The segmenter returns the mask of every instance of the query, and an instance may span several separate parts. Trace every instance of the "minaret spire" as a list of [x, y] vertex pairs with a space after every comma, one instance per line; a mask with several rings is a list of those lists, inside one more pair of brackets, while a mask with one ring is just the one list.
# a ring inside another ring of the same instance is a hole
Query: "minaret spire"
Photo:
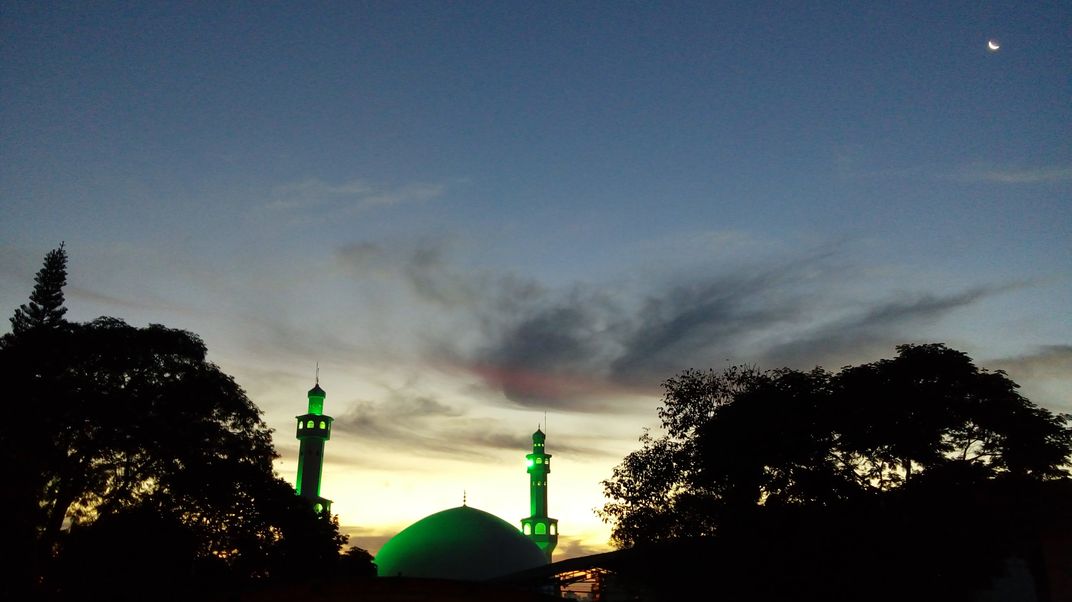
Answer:
[[319, 386], [319, 368], [317, 362], [314, 388], [308, 391], [308, 413], [297, 416], [297, 431], [296, 436], [300, 442], [296, 487], [298, 495], [311, 501], [315, 510], [319, 513], [330, 514], [330, 500], [320, 496], [320, 491], [325, 443], [329, 439], [333, 418], [323, 414], [323, 407], [326, 394]]
[[548, 517], [547, 490], [547, 476], [550, 471], [550, 454], [546, 454], [544, 450], [546, 435], [539, 427], [532, 437], [533, 445], [532, 453], [526, 455], [528, 472], [530, 476], [530, 517], [521, 520], [523, 534], [539, 546], [550, 563], [553, 551], [557, 545], [558, 536], [557, 519]]

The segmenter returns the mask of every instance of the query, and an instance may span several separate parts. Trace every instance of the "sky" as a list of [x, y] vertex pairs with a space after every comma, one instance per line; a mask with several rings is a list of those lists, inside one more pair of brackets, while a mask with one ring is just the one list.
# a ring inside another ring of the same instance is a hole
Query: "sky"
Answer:
[[609, 528], [592, 511], [605, 503], [600, 483], [657, 421], [662, 382], [687, 368], [846, 366], [894, 356], [897, 343], [941, 342], [967, 353], [983, 368], [1006, 370], [1031, 400], [1054, 411], [1072, 412], [1072, 11], [1067, 2], [815, 3], [775, 2], [3, 2], [0, 7], [0, 309], [7, 316], [28, 297], [45, 253], [64, 241], [69, 252], [68, 319], [108, 316], [190, 330], [205, 339], [211, 359], [241, 384], [275, 430], [279, 475], [294, 481], [297, 450], [293, 418], [304, 411], [317, 366], [335, 427], [327, 445], [323, 488], [352, 544], [371, 550], [420, 517], [467, 502], [515, 524], [529, 512], [525, 452], [538, 425], [556, 462], [549, 479], [549, 506], [562, 531], [556, 559], [608, 549]]

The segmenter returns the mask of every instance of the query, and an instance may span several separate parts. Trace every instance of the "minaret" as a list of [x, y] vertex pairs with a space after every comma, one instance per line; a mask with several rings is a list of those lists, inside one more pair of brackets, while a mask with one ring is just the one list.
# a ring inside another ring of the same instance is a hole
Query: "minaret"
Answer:
[[552, 455], [544, 453], [545, 434], [539, 429], [533, 434], [533, 452], [527, 455], [527, 471], [530, 476], [530, 517], [521, 520], [522, 532], [541, 548], [549, 563], [558, 540], [557, 519], [549, 518], [547, 508], [547, 476], [550, 471], [549, 462]]
[[333, 418], [323, 414], [323, 406], [326, 393], [319, 387], [318, 378], [315, 385], [308, 393], [308, 412], [297, 417], [297, 437], [300, 441], [296, 486], [298, 495], [309, 500], [318, 513], [330, 514], [331, 501], [320, 496], [320, 490], [325, 442], [329, 439]]

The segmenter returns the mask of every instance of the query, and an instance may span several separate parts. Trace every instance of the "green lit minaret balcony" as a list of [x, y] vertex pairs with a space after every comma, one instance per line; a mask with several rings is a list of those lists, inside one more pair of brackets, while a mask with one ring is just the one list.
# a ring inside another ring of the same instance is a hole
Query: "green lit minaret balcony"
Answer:
[[318, 513], [330, 514], [331, 500], [321, 497], [320, 492], [325, 442], [329, 439], [333, 418], [323, 414], [323, 407], [326, 394], [317, 383], [308, 393], [308, 413], [296, 417], [297, 421], [296, 436], [300, 443], [296, 484], [297, 495], [309, 500]]
[[539, 428], [533, 435], [533, 452], [526, 455], [527, 471], [530, 476], [530, 517], [521, 520], [523, 534], [531, 539], [544, 553], [550, 563], [553, 551], [557, 545], [558, 536], [557, 519], [548, 517], [547, 489], [551, 455], [544, 453], [546, 435]]

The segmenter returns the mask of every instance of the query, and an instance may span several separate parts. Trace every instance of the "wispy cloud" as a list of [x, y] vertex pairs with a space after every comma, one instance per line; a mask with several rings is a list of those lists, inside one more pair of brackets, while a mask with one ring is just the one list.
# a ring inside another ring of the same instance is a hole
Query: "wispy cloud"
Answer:
[[803, 307], [802, 291], [797, 290], [799, 273], [779, 268], [754, 272], [746, 271], [716, 275], [694, 282], [684, 283], [650, 294], [638, 311], [631, 317], [623, 338], [622, 352], [611, 365], [614, 378], [625, 382], [642, 383], [662, 380], [685, 368], [711, 365], [735, 349], [740, 349], [748, 337], [799, 320]]
[[554, 554], [554, 560], [559, 561], [571, 558], [586, 556], [597, 553], [605, 552], [606, 548], [602, 546], [598, 547], [590, 545], [590, 542], [578, 537], [572, 537], [565, 535], [560, 535]]
[[1038, 347], [1032, 352], [1012, 357], [996, 359], [990, 364], [1023, 378], [1062, 379], [1072, 381], [1072, 345], [1065, 344], [1061, 345], [1047, 345]]
[[978, 287], [946, 294], [903, 292], [880, 301], [868, 303], [838, 318], [822, 322], [791, 340], [768, 348], [763, 354], [766, 362], [775, 365], [791, 365], [804, 367], [826, 363], [828, 368], [840, 368], [842, 363], [850, 361], [856, 356], [879, 352], [890, 353], [896, 344], [909, 342], [907, 333], [920, 332], [919, 327], [930, 324], [958, 310], [972, 305], [984, 299], [1020, 286], [1014, 285]]
[[874, 159], [866, 146], [859, 144], [846, 144], [835, 150], [832, 160], [833, 174], [838, 178], [844, 180], [879, 180], [895, 178], [917, 178], [928, 175], [922, 165], [874, 165]]
[[826, 249], [760, 265], [740, 265], [712, 273], [675, 276], [666, 281], [637, 286], [579, 282], [564, 288], [551, 288], [534, 281], [483, 270], [467, 269], [454, 260], [447, 246], [424, 242], [409, 248], [362, 243], [340, 248], [339, 258], [358, 273], [371, 271], [396, 275], [423, 302], [433, 304], [438, 321], [454, 321], [467, 329], [438, 339], [429, 335], [431, 359], [477, 376], [489, 389], [501, 392], [503, 399], [521, 407], [598, 413], [623, 410], [618, 401], [656, 392], [660, 382], [686, 368], [723, 366], [726, 362], [809, 368], [817, 364], [891, 351], [894, 344], [914, 340], [939, 319], [1018, 285], [984, 286], [941, 292], [921, 290], [862, 296], [844, 283], [860, 277], [859, 271], [846, 264], [838, 250]]
[[378, 441], [382, 445], [409, 448], [417, 452], [435, 453], [447, 449], [448, 443], [424, 427], [435, 421], [441, 428], [443, 421], [465, 415], [462, 410], [445, 404], [431, 397], [406, 395], [394, 391], [385, 401], [377, 403], [366, 401], [355, 402], [342, 414], [336, 418], [336, 428], [358, 438]]
[[432, 200], [444, 194], [447, 186], [437, 183], [413, 183], [392, 187], [374, 185], [364, 180], [353, 180], [336, 184], [328, 183], [316, 178], [279, 185], [272, 189], [269, 201], [262, 206], [266, 209], [279, 212], [318, 211], [332, 214], [358, 212], [376, 207], [381, 207]]
[[955, 179], [968, 182], [989, 182], [1007, 184], [1028, 184], [1072, 181], [1072, 166], [1060, 166], [1025, 168], [1003, 168], [972, 166], [964, 169], [955, 175]]
[[354, 525], [340, 525], [340, 532], [348, 537], [347, 547], [357, 547], [374, 554], [389, 540], [398, 532], [394, 527], [382, 528], [372, 528], [364, 526]]
[[918, 165], [914, 166], [884, 167], [864, 166], [859, 149], [850, 149], [837, 154], [833, 161], [833, 171], [836, 176], [845, 180], [871, 180], [892, 178], [937, 179], [952, 180], [971, 183], [1032, 184], [1072, 181], [1072, 166], [999, 166], [977, 163], [964, 166], [949, 173], [934, 172]]
[[[465, 409], [449, 405], [431, 396], [411, 396], [396, 390], [383, 402], [360, 401], [353, 404], [335, 422], [337, 431], [366, 441], [374, 441], [378, 447], [404, 449], [411, 454], [427, 456], [440, 456], [447, 451], [454, 457], [482, 458], [498, 450], [523, 450], [531, 445], [530, 433], [521, 431], [496, 419], [472, 414]], [[556, 445], [556, 451], [576, 457], [603, 453], [583, 446]]]
[[291, 210], [311, 208], [342, 200], [354, 201], [371, 193], [372, 187], [361, 179], [334, 185], [315, 178], [278, 185], [271, 190], [271, 199], [264, 207], [275, 210]]
[[419, 300], [447, 307], [470, 306], [505, 288], [504, 283], [495, 284], [489, 281], [499, 279], [494, 275], [465, 270], [451, 262], [451, 241], [443, 239], [422, 240], [412, 244], [401, 242], [388, 246], [367, 242], [355, 243], [344, 246], [338, 250], [337, 257], [344, 267], [360, 277], [369, 274], [401, 277], [417, 296]]
[[1023, 387], [1022, 393], [1033, 401], [1058, 412], [1072, 413], [1072, 345], [1068, 344], [1041, 345], [1020, 355], [985, 361], [987, 367], [1004, 370], [1015, 381]]
[[123, 311], [133, 310], [153, 313], [168, 312], [183, 315], [201, 315], [201, 311], [189, 306], [184, 306], [160, 299], [142, 300], [121, 297], [100, 292], [85, 287], [69, 286], [65, 288], [66, 296], [73, 300], [90, 302], [102, 307], [107, 311], [119, 314]]

